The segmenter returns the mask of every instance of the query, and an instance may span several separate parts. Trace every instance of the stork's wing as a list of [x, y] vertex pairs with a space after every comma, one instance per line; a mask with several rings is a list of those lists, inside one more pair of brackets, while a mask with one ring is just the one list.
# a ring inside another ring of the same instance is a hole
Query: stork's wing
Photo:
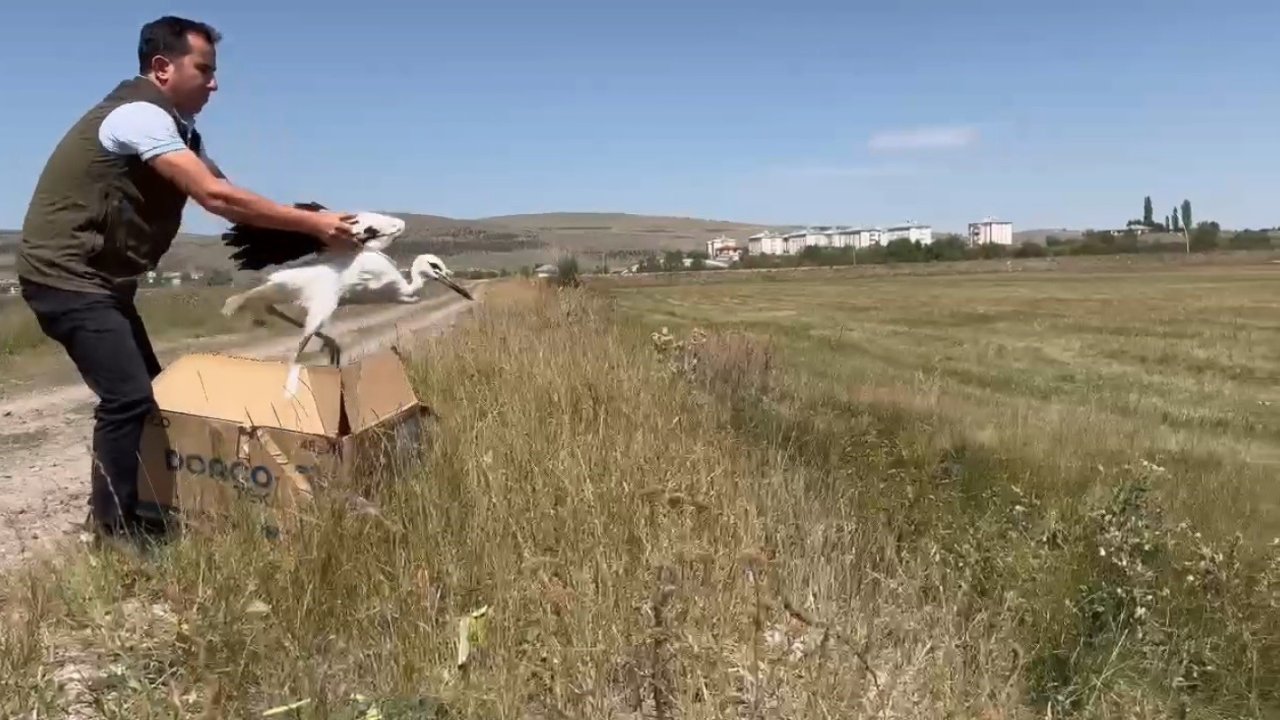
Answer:
[[[240, 270], [260, 270], [268, 266], [287, 263], [323, 251], [325, 246], [318, 238], [303, 232], [265, 228], [236, 222], [222, 237], [224, 244], [237, 250], [230, 256]], [[309, 202], [305, 203], [294, 203], [293, 207], [314, 212], [328, 209], [318, 203]]]

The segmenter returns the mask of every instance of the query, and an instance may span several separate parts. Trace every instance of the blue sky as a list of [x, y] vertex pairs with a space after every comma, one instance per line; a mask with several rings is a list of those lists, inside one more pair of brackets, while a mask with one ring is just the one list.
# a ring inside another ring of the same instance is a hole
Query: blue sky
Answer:
[[[1140, 214], [1143, 195], [1152, 194], [1158, 216], [1189, 197], [1197, 219], [1216, 219], [1227, 227], [1280, 225], [1280, 60], [1274, 42], [1280, 4], [1266, 0], [1029, 2], [1010, 0], [863, 2], [648, 1], [644, 2], [423, 2], [415, 9], [385, 0], [340, 3], [226, 0], [215, 3], [133, 1], [117, 7], [86, 0], [52, 1], [7, 7], [0, 29], [0, 139], [0, 227], [17, 227], [46, 155], [69, 124], [119, 80], [134, 74], [137, 28], [159, 14], [178, 13], [209, 21], [226, 35], [219, 49], [220, 89], [199, 119], [208, 147], [232, 180], [279, 201], [314, 200], [339, 209], [378, 209], [468, 217], [542, 211], [620, 211], [784, 223], [889, 224], [913, 219], [951, 230], [989, 214], [1013, 221], [1016, 228], [1114, 226]], [[187, 217], [192, 232], [217, 231], [226, 224], [192, 204]]]

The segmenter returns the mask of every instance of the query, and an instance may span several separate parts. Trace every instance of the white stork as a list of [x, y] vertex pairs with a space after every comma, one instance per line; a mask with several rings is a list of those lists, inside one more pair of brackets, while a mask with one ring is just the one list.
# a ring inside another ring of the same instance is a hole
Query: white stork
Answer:
[[[257, 270], [306, 258], [305, 263], [273, 271], [261, 285], [227, 299], [221, 312], [229, 317], [245, 309], [262, 325], [264, 314], [277, 317], [301, 329], [303, 334], [291, 365], [285, 389], [288, 395], [295, 394], [301, 370], [300, 356], [312, 337], [318, 338], [329, 351], [331, 363], [339, 366], [342, 352], [332, 337], [322, 332], [339, 305], [419, 302], [427, 280], [438, 281], [472, 301], [472, 294], [452, 279], [452, 273], [436, 255], [424, 254], [414, 257], [407, 282], [391, 258], [382, 251], [406, 230], [404, 220], [375, 212], [356, 213], [352, 229], [364, 248], [354, 252], [329, 251], [320, 240], [304, 233], [237, 224], [222, 236], [225, 244], [239, 249], [232, 255], [238, 269]], [[281, 311], [276, 305], [300, 305], [307, 313], [301, 322]], [[326, 209], [316, 203], [296, 204], [295, 207], [316, 211]]]

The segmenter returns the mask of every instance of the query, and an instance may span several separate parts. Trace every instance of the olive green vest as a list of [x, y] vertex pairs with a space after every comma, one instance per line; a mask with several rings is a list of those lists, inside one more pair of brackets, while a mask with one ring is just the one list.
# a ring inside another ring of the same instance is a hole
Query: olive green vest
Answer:
[[146, 77], [136, 77], [121, 83], [74, 124], [57, 145], [38, 179], [22, 228], [21, 242], [15, 268], [20, 277], [63, 289], [103, 293], [132, 286], [138, 275], [154, 269], [179, 230], [187, 195], [135, 155], [117, 156], [107, 152], [98, 139], [99, 125], [115, 107], [131, 101], [149, 101], [173, 115], [185, 144], [199, 154], [200, 135], [180, 121], [174, 108], [160, 90]]

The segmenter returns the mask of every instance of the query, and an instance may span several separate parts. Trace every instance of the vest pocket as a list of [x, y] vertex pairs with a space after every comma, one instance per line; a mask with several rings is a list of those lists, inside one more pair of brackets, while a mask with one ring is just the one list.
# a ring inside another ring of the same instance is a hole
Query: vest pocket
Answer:
[[102, 238], [97, 250], [90, 255], [90, 263], [103, 272], [116, 277], [128, 277], [138, 275], [149, 269], [147, 261], [148, 227], [141, 220], [132, 204], [119, 187], [106, 187], [99, 193], [98, 225]]

